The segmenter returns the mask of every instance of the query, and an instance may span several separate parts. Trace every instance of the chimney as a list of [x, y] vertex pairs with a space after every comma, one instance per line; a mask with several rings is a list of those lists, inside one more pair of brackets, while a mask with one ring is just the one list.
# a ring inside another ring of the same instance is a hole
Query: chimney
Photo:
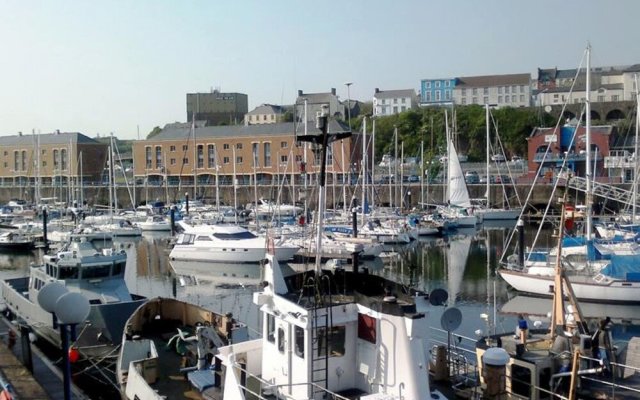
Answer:
[[336, 94], [336, 88], [331, 88], [331, 94], [335, 96]]
[[58, 136], [60, 134], [60, 130], [58, 129], [57, 128], [55, 132]]
[[303, 90], [298, 90], [298, 95], [299, 97], [303, 96]]
[[376, 94], [380, 92], [379, 88], [375, 88], [375, 92]]

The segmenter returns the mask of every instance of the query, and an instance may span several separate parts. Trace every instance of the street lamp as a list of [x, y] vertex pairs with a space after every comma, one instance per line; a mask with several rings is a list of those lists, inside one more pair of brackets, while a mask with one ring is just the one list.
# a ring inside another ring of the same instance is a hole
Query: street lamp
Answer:
[[88, 299], [78, 292], [69, 292], [67, 288], [62, 284], [58, 282], [51, 282], [44, 286], [38, 294], [37, 300], [41, 308], [53, 315], [53, 328], [59, 327], [61, 339], [64, 367], [63, 371], [64, 395], [65, 400], [71, 400], [71, 377], [69, 339], [75, 340], [75, 327], [86, 320], [90, 311], [90, 305]]
[[351, 112], [350, 95], [350, 86], [354, 83], [352, 82], [346, 82], [345, 84], [347, 87], [347, 91], [348, 103], [347, 107], [348, 121], [349, 127], [350, 125]]

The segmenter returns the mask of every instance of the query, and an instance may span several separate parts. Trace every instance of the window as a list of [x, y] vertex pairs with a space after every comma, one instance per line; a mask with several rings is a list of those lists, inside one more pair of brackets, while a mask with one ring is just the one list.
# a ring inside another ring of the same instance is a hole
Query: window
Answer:
[[236, 156], [236, 164], [242, 164], [243, 162], [243, 157], [241, 156]]
[[430, 102], [431, 100], [431, 92], [425, 92], [425, 100], [426, 102]]
[[509, 94], [509, 86], [505, 86], [504, 88], [505, 94]]
[[464, 88], [461, 89], [461, 94], [462, 96], [466, 96], [466, 89]]
[[276, 119], [274, 114], [270, 114], [272, 115], [270, 117], [271, 121], [275, 121], [275, 119]]
[[188, 151], [188, 145], [182, 145], [182, 151]]
[[524, 93], [525, 91], [525, 87], [524, 85], [520, 85], [520, 93]]
[[401, 112], [405, 112], [406, 110], [406, 106], [401, 106]]
[[436, 81], [435, 83], [435, 87], [438, 88], [440, 88], [441, 84], [441, 83], [440, 81]]
[[[61, 157], [61, 169], [63, 170], [67, 170], [67, 151], [66, 149], [62, 149], [60, 153]], [[23, 170], [26, 170], [26, 151], [23, 151], [22, 161], [23, 163]]]
[[435, 93], [435, 99], [436, 101], [440, 101], [441, 99], [441, 92], [440, 90], [436, 90]]
[[478, 93], [478, 92], [477, 88], [473, 88], [472, 90], [472, 94], [475, 95], [479, 94]]
[[503, 89], [500, 85], [498, 88], [498, 94], [502, 94], [503, 93]]
[[478, 102], [477, 97], [473, 97], [472, 100], [472, 104], [477, 104]]
[[258, 160], [258, 148], [259, 144], [257, 143], [252, 143], [252, 160], [253, 158], [252, 165], [253, 167], [257, 167], [259, 165]]
[[489, 98], [488, 96], [484, 96], [483, 99], [483, 104], [488, 104], [489, 102]]
[[618, 102], [616, 101], [620, 101], [619, 95], [612, 95], [611, 97], [611, 101]]
[[507, 94], [505, 97], [505, 103], [509, 103], [509, 100], [510, 98]]
[[216, 162], [215, 147], [213, 144], [209, 144], [208, 146], [207, 144], [208, 164], [208, 168], [215, 168], [216, 166]]
[[445, 81], [445, 87], [450, 87], [450, 81]]
[[275, 343], [275, 318], [272, 314], [267, 314], [267, 320], [266, 327], [267, 331], [266, 334], [268, 341], [272, 343]]
[[175, 158], [171, 158], [170, 161], [170, 165], [176, 165], [176, 160]]
[[323, 328], [318, 328], [318, 357], [326, 354], [330, 357], [339, 357], [345, 355], [345, 334], [346, 330], [344, 326], [333, 326], [335, 327]]
[[524, 95], [520, 95], [520, 102], [523, 103], [525, 102], [525, 97]]
[[[151, 147], [146, 147], [145, 150], [145, 168], [147, 169], [151, 169], [152, 167], [152, 162]], [[57, 156], [57, 150], [54, 150], [54, 169], [57, 168], [58, 163]]]
[[227, 156], [226, 156], [224, 157], [223, 158], [223, 164], [229, 164], [230, 160], [231, 159]]
[[264, 167], [270, 167], [271, 165], [271, 143], [264, 143], [263, 150]]
[[598, 95], [597, 98], [597, 102], [604, 102], [605, 100], [605, 96], [601, 95]]
[[288, 142], [284, 141], [283, 141], [280, 144], [282, 149], [283, 148], [287, 148], [288, 146]]
[[512, 93], [515, 93], [513, 94], [517, 93], [517, 87], [518, 86], [514, 85], [512, 87]]
[[183, 165], [187, 165], [189, 164], [189, 160], [186, 156], [185, 158], [183, 158], [182, 163]]
[[241, 143], [237, 143], [236, 146], [236, 150], [242, 150], [243, 146], [243, 144]]
[[461, 100], [461, 104], [464, 105], [468, 104], [467, 103], [466, 98], [463, 97]]
[[510, 96], [512, 97], [512, 103], [517, 103], [517, 96], [515, 95]]
[[396, 98], [394, 98], [393, 101], [394, 104], [397, 104], [398, 103], [398, 99]]
[[[14, 171], [18, 171], [19, 169], [19, 153], [18, 151], [14, 151]], [[57, 157], [56, 159], [57, 154], [57, 150], [54, 150], [54, 169], [57, 165]]]
[[489, 94], [489, 90], [486, 86], [484, 89], [483, 87], [483, 95], [487, 95]]
[[155, 168], [161, 168], [163, 164], [162, 161], [162, 147], [160, 146], [156, 146], [155, 149]]
[[176, 151], [176, 147], [175, 145], [171, 145], [170, 148], [170, 152], [174, 152]]
[[445, 100], [449, 101], [450, 99], [451, 101], [451, 90], [445, 90]]
[[300, 326], [295, 326], [294, 329], [294, 334], [295, 352], [296, 356], [303, 358], [304, 358], [305, 333], [303, 328], [299, 327]]
[[280, 353], [284, 353], [285, 345], [285, 333], [283, 328], [279, 327], [277, 330], [277, 344], [278, 350]]
[[396, 114], [398, 113], [398, 108], [399, 107], [395, 106], [393, 108], [393, 113]]
[[363, 314], [358, 313], [358, 338], [367, 341], [371, 343], [376, 344], [377, 335], [376, 332], [376, 319], [370, 316]]
[[263, 114], [263, 121], [266, 121], [267, 119], [266, 113], [264, 116]]
[[223, 145], [223, 149], [225, 150], [229, 150], [230, 149], [230, 145], [228, 143], [224, 143]]
[[431, 82], [426, 82], [425, 84], [425, 88], [430, 89], [431, 87]]

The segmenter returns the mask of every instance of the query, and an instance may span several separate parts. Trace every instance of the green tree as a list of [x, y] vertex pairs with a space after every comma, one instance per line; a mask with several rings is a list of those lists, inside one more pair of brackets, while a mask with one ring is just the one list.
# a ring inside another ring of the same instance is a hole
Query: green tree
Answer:
[[162, 130], [159, 126], [157, 126], [153, 128], [151, 132], [147, 135], [146, 139], [150, 139], [159, 134]]

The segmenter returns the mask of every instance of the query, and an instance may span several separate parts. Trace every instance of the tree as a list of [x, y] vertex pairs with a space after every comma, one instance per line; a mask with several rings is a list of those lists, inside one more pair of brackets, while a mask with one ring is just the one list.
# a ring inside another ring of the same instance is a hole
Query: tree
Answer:
[[152, 131], [147, 135], [146, 139], [150, 139], [159, 134], [162, 130], [159, 126], [155, 126]]

